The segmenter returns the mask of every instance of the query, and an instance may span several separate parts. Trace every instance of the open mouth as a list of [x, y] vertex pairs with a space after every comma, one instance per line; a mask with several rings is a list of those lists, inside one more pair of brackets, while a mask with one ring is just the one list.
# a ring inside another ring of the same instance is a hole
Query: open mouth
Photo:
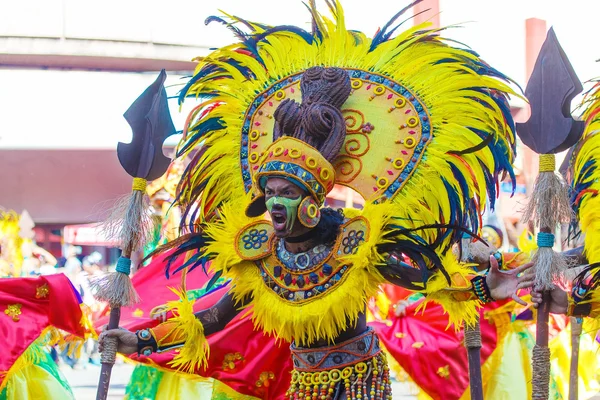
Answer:
[[272, 211], [271, 213], [271, 217], [273, 224], [274, 229], [277, 231], [285, 231], [287, 228], [286, 224], [287, 220], [287, 216], [283, 212], [277, 211]]

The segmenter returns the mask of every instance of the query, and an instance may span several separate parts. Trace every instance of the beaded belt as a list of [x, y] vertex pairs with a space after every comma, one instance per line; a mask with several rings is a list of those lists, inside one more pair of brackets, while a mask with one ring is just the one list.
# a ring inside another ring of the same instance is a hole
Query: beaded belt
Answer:
[[373, 329], [369, 327], [363, 334], [349, 340], [336, 345], [319, 348], [301, 348], [297, 347], [292, 344], [291, 348], [292, 358], [295, 370], [301, 372], [312, 372], [344, 367], [354, 365], [372, 358], [381, 352], [378, 339]]
[[291, 351], [294, 367], [291, 384], [286, 397], [290, 399], [316, 398], [327, 399], [336, 399], [342, 394], [346, 395], [342, 398], [353, 399], [391, 399], [391, 389], [389, 377], [389, 370], [385, 356], [381, 351], [378, 338], [372, 328], [368, 328], [363, 334], [337, 345], [319, 348], [298, 348], [292, 344]]

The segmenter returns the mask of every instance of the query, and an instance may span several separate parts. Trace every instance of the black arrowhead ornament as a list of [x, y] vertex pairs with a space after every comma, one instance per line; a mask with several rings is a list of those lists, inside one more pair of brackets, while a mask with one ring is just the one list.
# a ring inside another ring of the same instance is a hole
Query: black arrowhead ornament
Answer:
[[541, 49], [525, 92], [531, 107], [531, 116], [527, 122], [517, 124], [517, 132], [524, 144], [539, 154], [554, 154], [565, 150], [574, 145], [580, 139], [584, 126], [583, 121], [577, 121], [572, 118], [570, 110], [571, 100], [583, 90], [582, 85], [559, 43], [553, 28], [551, 28]]
[[573, 155], [577, 147], [579, 146], [575, 145], [569, 149], [559, 169], [559, 173], [562, 175], [566, 182], [571, 182], [571, 173], [572, 175], [571, 167], [572, 169], [571, 163]]
[[170, 115], [164, 83], [167, 75], [164, 68], [157, 78], [132, 104], [123, 115], [132, 129], [132, 143], [118, 143], [117, 150], [119, 161], [127, 173], [133, 177], [143, 178], [149, 181], [156, 179], [163, 175], [167, 170], [171, 160], [163, 154], [162, 147], [165, 139], [176, 132]]

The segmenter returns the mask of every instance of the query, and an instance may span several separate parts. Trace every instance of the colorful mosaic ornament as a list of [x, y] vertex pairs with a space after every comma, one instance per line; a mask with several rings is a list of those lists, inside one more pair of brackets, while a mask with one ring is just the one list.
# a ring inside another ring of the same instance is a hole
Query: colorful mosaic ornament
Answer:
[[[255, 261], [265, 285], [278, 295], [284, 301], [296, 304], [300, 304], [322, 296], [329, 291], [337, 287], [351, 267], [342, 261], [344, 256], [355, 254], [359, 245], [369, 238], [368, 224], [365, 218], [357, 217], [346, 222], [341, 228], [342, 233], [332, 249], [325, 246], [318, 246], [305, 253], [293, 254], [287, 251], [281, 240], [277, 244], [274, 251], [263, 255], [262, 259], [250, 258], [245, 259]], [[246, 228], [245, 232], [255, 228]]]
[[238, 232], [235, 241], [237, 243], [236, 250], [242, 259], [247, 260], [257, 260], [265, 257], [271, 253], [273, 233], [273, 227], [270, 221], [262, 220], [250, 224]]
[[312, 197], [308, 196], [303, 199], [298, 208], [298, 221], [304, 226], [308, 228], [312, 228], [316, 227], [320, 220], [320, 215], [319, 206]]

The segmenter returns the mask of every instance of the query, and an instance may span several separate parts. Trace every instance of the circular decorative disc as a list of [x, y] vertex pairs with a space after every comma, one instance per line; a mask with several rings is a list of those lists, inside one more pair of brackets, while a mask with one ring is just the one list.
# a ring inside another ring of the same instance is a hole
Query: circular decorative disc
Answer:
[[[383, 76], [355, 69], [347, 69], [351, 79], [352, 92], [342, 109], [347, 129], [346, 140], [339, 155], [333, 163], [336, 170], [336, 183], [350, 187], [362, 195], [365, 200], [390, 199], [399, 191], [417, 166], [427, 145], [432, 138], [429, 117], [424, 106], [415, 95], [399, 84]], [[246, 112], [243, 128], [241, 158], [244, 183], [247, 191], [251, 189], [253, 175], [258, 169], [258, 161], [265, 150], [273, 142], [274, 113], [282, 100], [289, 98], [301, 102], [300, 80], [303, 74], [296, 74], [274, 84], [258, 96]]]

